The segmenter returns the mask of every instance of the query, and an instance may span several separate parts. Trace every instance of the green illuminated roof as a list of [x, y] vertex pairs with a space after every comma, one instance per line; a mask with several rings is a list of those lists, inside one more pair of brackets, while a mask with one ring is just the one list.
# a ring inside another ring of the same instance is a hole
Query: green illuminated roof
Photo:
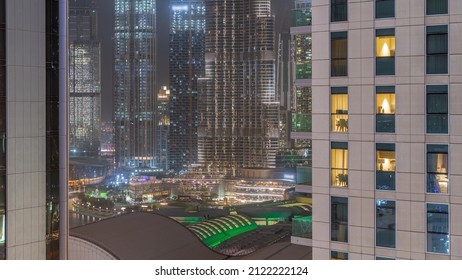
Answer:
[[244, 216], [240, 215], [228, 215], [230, 216], [221, 217], [209, 220], [196, 224], [188, 226], [206, 245], [212, 248], [216, 247], [218, 245], [224, 241], [238, 235], [258, 228], [254, 221]]

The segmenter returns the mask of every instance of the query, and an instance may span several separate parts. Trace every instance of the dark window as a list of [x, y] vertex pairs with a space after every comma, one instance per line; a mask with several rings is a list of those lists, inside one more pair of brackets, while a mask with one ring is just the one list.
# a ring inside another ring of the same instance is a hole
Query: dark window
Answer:
[[335, 251], [331, 251], [331, 260], [348, 260], [348, 253]]
[[427, 61], [426, 70], [427, 74], [448, 74], [448, 25], [442, 25], [440, 26], [428, 26], [427, 29], [426, 41], [427, 43], [426, 47]]
[[449, 182], [448, 171], [449, 170], [448, 163], [448, 145], [440, 145], [428, 144], [427, 147], [427, 193], [448, 193]]
[[377, 19], [380, 18], [390, 18], [395, 16], [395, 5], [394, 0], [376, 0], [375, 11], [375, 16]]
[[376, 190], [395, 190], [395, 179], [396, 163], [395, 148], [395, 144], [387, 144], [377, 143], [376, 146]]
[[444, 204], [427, 204], [427, 251], [436, 253], [449, 254], [450, 250], [449, 223], [449, 209], [448, 205]]
[[347, 32], [332, 32], [331, 35], [331, 77], [344, 76], [348, 76], [348, 66], [347, 62], [348, 56], [348, 45]]
[[348, 242], [348, 198], [342, 197], [331, 197], [331, 241]]
[[376, 260], [396, 260], [394, 258], [384, 257], [376, 257]]
[[396, 240], [396, 205], [396, 201], [381, 200], [377, 200], [376, 203], [376, 246], [383, 247], [395, 248]]
[[395, 29], [377, 29], [376, 32], [376, 75], [395, 75]]
[[348, 0], [331, 0], [331, 22], [343, 21], [347, 21], [348, 16]]
[[446, 14], [448, 13], [448, 0], [426, 0], [426, 13], [427, 15]]
[[438, 86], [427, 86], [426, 109], [427, 107], [427, 133], [433, 133], [448, 134], [448, 85], [440, 85]]

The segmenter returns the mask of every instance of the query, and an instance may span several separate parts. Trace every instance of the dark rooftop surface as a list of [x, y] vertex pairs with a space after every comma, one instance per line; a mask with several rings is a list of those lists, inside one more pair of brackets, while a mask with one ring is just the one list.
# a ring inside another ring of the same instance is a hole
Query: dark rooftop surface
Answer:
[[207, 247], [190, 231], [182, 225], [171, 219], [163, 216], [149, 213], [137, 212], [106, 219], [98, 222], [75, 228], [70, 230], [70, 235], [76, 237], [81, 238], [94, 243], [111, 253], [118, 259], [133, 260], [131, 259], [150, 260], [154, 260], [158, 259], [167, 260], [183, 259], [192, 260], [210, 260], [225, 259], [226, 256], [217, 253]]
[[[279, 242], [276, 239], [268, 240], [278, 242], [265, 247], [260, 247], [254, 252], [248, 255], [232, 257], [218, 253], [204, 245], [195, 234], [181, 224], [167, 217], [151, 213], [136, 212], [105, 219], [101, 221], [70, 229], [70, 235], [94, 243], [114, 255], [117, 259], [132, 260], [205, 260], [238, 259], [262, 260], [266, 259], [281, 260], [312, 260], [312, 251], [311, 247], [292, 244], [286, 241], [287, 237]], [[255, 242], [244, 234], [242, 238], [249, 238], [248, 241]], [[267, 232], [271, 227], [261, 229]], [[268, 236], [255, 236], [266, 239]]]

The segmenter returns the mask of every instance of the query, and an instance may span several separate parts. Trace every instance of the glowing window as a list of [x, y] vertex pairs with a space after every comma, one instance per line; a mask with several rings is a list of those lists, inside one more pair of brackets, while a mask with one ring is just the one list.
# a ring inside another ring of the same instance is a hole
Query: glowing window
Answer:
[[331, 145], [331, 185], [337, 187], [348, 187], [348, 143], [344, 142], [332, 142]]
[[378, 86], [376, 89], [376, 132], [382, 132], [391, 133], [395, 132], [395, 111], [396, 107], [395, 92], [395, 86]]
[[336, 132], [348, 132], [348, 99], [347, 88], [341, 87], [337, 88], [332, 88], [331, 91], [331, 131]]

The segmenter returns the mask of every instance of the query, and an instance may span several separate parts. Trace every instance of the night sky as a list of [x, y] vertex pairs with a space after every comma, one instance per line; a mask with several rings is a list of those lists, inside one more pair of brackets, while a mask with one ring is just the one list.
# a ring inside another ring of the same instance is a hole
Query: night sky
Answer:
[[[108, 121], [112, 120], [113, 105], [112, 98], [112, 76], [113, 66], [112, 62], [113, 50], [112, 42], [113, 28], [113, 22], [114, 0], [97, 0], [99, 19], [99, 34], [102, 42], [101, 49], [101, 54], [102, 90], [102, 121]], [[157, 24], [158, 52], [157, 57], [158, 83], [158, 87], [164, 85], [168, 85], [168, 52], [169, 36], [168, 32], [169, 28], [169, 0], [157, 0], [157, 7], [158, 11]], [[288, 32], [290, 24], [290, 10], [293, 6], [293, 0], [273, 0], [273, 12], [276, 16], [276, 34], [283, 32]]]

